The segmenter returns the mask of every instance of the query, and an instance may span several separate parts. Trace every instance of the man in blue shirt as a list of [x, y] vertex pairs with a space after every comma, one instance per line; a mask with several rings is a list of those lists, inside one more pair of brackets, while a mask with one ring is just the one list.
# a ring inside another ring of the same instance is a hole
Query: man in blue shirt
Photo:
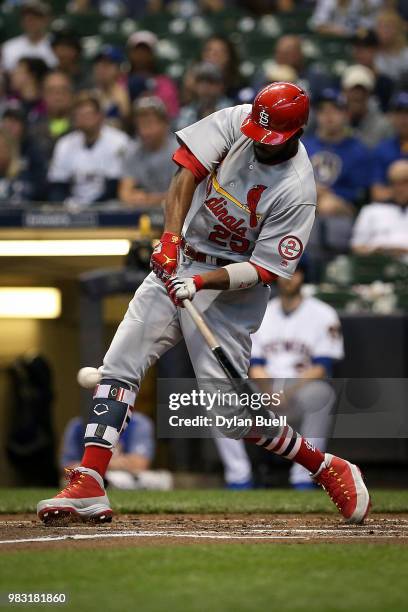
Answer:
[[[128, 483], [132, 482], [132, 476], [137, 476], [149, 469], [154, 455], [155, 447], [153, 425], [150, 418], [138, 412], [133, 412], [128, 427], [121, 433], [118, 449], [112, 457], [106, 479], [116, 486], [118, 474], [121, 473], [121, 481]], [[70, 420], [65, 430], [63, 440], [60, 462], [61, 468], [74, 468], [80, 465], [84, 449], [83, 442], [85, 427], [81, 417], [77, 417]], [[123, 478], [124, 471], [130, 477]]]
[[376, 202], [385, 202], [392, 199], [392, 190], [387, 178], [389, 168], [393, 162], [399, 159], [408, 158], [408, 91], [401, 91], [393, 99], [391, 104], [392, 112], [392, 119], [396, 133], [394, 137], [382, 141], [374, 151], [373, 158], [372, 200]]
[[355, 208], [365, 197], [371, 182], [371, 154], [368, 148], [358, 139], [350, 135], [345, 100], [337, 91], [329, 89], [323, 91], [317, 105], [316, 117], [317, 121], [317, 130], [315, 135], [308, 136], [303, 142], [310, 157], [315, 173], [318, 197], [318, 214], [323, 215], [352, 215]]

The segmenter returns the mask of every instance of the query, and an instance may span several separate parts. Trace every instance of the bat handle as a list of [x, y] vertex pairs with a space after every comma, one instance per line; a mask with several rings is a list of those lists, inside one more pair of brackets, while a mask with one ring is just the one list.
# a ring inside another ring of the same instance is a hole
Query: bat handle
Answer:
[[186, 299], [182, 301], [185, 308], [189, 314], [204, 338], [211, 350], [213, 350], [219, 347], [219, 343], [214, 335], [209, 328], [207, 324], [202, 316], [195, 307], [190, 300]]

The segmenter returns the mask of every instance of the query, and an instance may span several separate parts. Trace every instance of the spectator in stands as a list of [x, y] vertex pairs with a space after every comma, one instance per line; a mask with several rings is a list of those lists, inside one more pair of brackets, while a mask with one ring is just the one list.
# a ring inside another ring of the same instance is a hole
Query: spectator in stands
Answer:
[[379, 202], [388, 201], [392, 195], [392, 191], [390, 187], [387, 183], [387, 178], [388, 170], [392, 162], [402, 158], [408, 158], [408, 90], [395, 95], [391, 103], [392, 121], [396, 134], [391, 138], [380, 142], [373, 154], [373, 170], [371, 195], [373, 200]]
[[374, 147], [383, 139], [391, 136], [394, 131], [390, 122], [379, 109], [376, 101], [372, 96], [375, 84], [375, 77], [373, 72], [368, 68], [362, 65], [352, 65], [345, 69], [342, 78], [342, 85], [343, 91], [346, 101], [349, 120], [353, 135], [370, 148]]
[[120, 127], [126, 123], [129, 118], [130, 110], [130, 101], [128, 91], [125, 84], [121, 78], [121, 65], [124, 60], [123, 54], [120, 49], [111, 45], [104, 45], [94, 59], [93, 68], [93, 84], [100, 97], [105, 116], [111, 124]]
[[400, 15], [395, 10], [384, 10], [378, 16], [376, 26], [376, 31], [379, 41], [379, 47], [376, 54], [375, 63], [377, 70], [382, 73], [386, 74], [397, 82], [404, 74], [408, 72], [408, 49], [406, 35], [406, 30], [404, 22]]
[[40, 58], [50, 67], [55, 66], [56, 60], [50, 45], [47, 33], [50, 9], [48, 5], [44, 2], [36, 0], [28, 0], [22, 3], [21, 12], [21, 26], [23, 34], [14, 38], [10, 39], [3, 44], [2, 51], [2, 66], [5, 71], [9, 72], [13, 70], [20, 59], [24, 57], [33, 58]]
[[[318, 98], [323, 90], [334, 85], [334, 80], [321, 66], [312, 64], [307, 64], [304, 56], [301, 36], [289, 34], [279, 38], [275, 47], [274, 58], [275, 63], [279, 65], [286, 65], [290, 66], [296, 71], [297, 77], [296, 83], [310, 93], [314, 99]], [[257, 91], [264, 84], [258, 83], [256, 87]]]
[[89, 73], [82, 60], [82, 47], [80, 39], [73, 31], [67, 29], [54, 32], [51, 40], [51, 45], [57, 61], [56, 68], [67, 74], [72, 81], [74, 90], [77, 92], [80, 90], [89, 88], [91, 81]]
[[30, 178], [28, 171], [22, 167], [17, 143], [5, 129], [1, 127], [0, 132], [0, 204], [10, 205], [11, 204], [19, 204], [32, 200], [33, 188], [33, 184]]
[[118, 129], [104, 124], [104, 117], [100, 101], [95, 94], [85, 91], [79, 94], [74, 104], [74, 123], [75, 131], [62, 137], [56, 144], [48, 176], [50, 185], [49, 196], [51, 201], [66, 201], [82, 205], [116, 199], [118, 182], [121, 175], [123, 160], [130, 143], [128, 136]]
[[19, 161], [18, 164], [19, 168], [24, 174], [25, 179], [30, 183], [32, 189], [27, 191], [27, 198], [29, 194], [31, 200], [46, 200], [46, 188], [47, 160], [43, 154], [36, 139], [31, 136], [26, 123], [25, 116], [21, 105], [16, 99], [8, 103], [3, 113], [0, 126], [10, 137], [15, 145]]
[[73, 101], [73, 91], [72, 82], [69, 76], [60, 70], [54, 70], [45, 77], [43, 85], [43, 98], [45, 106], [45, 112], [33, 124], [30, 129], [30, 134], [48, 162], [51, 160], [55, 144], [60, 137], [68, 133], [71, 129], [71, 117]]
[[143, 17], [147, 14], [159, 14], [172, 0], [80, 0], [71, 0], [68, 6], [70, 12], [74, 13], [85, 14], [91, 12], [99, 11], [104, 17], [111, 18], [118, 18], [126, 16], [134, 18], [139, 18]]
[[268, 15], [272, 13], [279, 12], [291, 12], [297, 9], [297, 4], [296, 0], [238, 0], [237, 4], [244, 9], [253, 13], [256, 15]]
[[218, 67], [213, 64], [203, 62], [197, 65], [193, 68], [194, 82], [194, 100], [189, 104], [181, 108], [179, 116], [177, 120], [177, 129], [179, 130], [213, 113], [214, 112], [233, 105], [233, 101], [225, 95], [225, 88], [222, 74]]
[[239, 60], [238, 55], [235, 47], [230, 40], [222, 36], [214, 35], [207, 39], [201, 51], [201, 61], [213, 64], [219, 68], [222, 73], [225, 86], [226, 95], [234, 100], [240, 87]]
[[369, 187], [371, 178], [371, 155], [369, 149], [358, 139], [349, 135], [349, 126], [347, 116], [346, 102], [343, 96], [333, 90], [325, 90], [317, 106], [316, 116], [317, 122], [317, 133], [304, 139], [304, 144], [307, 150], [314, 168], [317, 186], [318, 202], [318, 212], [322, 215], [352, 215], [356, 206], [360, 203]]
[[10, 82], [11, 98], [19, 100], [24, 110], [26, 117], [29, 122], [35, 121], [45, 111], [42, 94], [43, 81], [48, 71], [48, 67], [42, 59], [34, 58], [21, 58], [17, 63], [10, 75]]
[[177, 142], [169, 128], [169, 121], [163, 101], [156, 97], [143, 97], [135, 102], [134, 111], [135, 130], [137, 135], [135, 146], [130, 148], [125, 161], [119, 189], [119, 197], [125, 203], [135, 207], [151, 206], [158, 205], [163, 201], [172, 177], [175, 171], [175, 166], [172, 160], [172, 156], [177, 147]]
[[390, 201], [386, 203], [375, 202], [363, 207], [360, 212], [354, 225], [351, 245], [354, 252], [360, 255], [369, 255], [375, 253], [380, 253], [403, 258], [408, 262], [408, 159], [393, 161], [388, 170], [388, 177], [390, 185]]
[[132, 101], [144, 94], [153, 95], [159, 97], [164, 103], [170, 118], [174, 118], [178, 115], [179, 109], [178, 90], [176, 85], [171, 78], [165, 75], [161, 75], [157, 73], [156, 59], [156, 51], [158, 40], [156, 36], [152, 32], [146, 31], [139, 31], [132, 34], [128, 40], [128, 56], [130, 64], [130, 70], [128, 78], [129, 95]]
[[370, 29], [374, 25], [377, 13], [382, 8], [383, 0], [317, 0], [316, 7], [311, 20], [311, 27], [321, 34], [329, 34], [339, 36], [349, 36], [361, 29]]
[[377, 69], [375, 62], [376, 55], [379, 45], [378, 35], [372, 31], [358, 31], [352, 41], [352, 52], [354, 63], [362, 65], [370, 69], [374, 73], [375, 79], [375, 83], [373, 93], [378, 98], [382, 112], [386, 112], [395, 86], [394, 81], [385, 73]]

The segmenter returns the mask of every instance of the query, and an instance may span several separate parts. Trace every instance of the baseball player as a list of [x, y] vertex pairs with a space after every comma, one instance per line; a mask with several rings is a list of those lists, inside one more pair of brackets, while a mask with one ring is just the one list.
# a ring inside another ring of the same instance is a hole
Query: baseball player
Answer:
[[[152, 271], [135, 293], [101, 366], [102, 380], [95, 390], [84, 438], [85, 450], [80, 467], [69, 474], [69, 484], [56, 497], [38, 502], [37, 513], [44, 522], [66, 515], [97, 521], [111, 520], [112, 512], [104, 487], [103, 477], [120, 434], [129, 418], [142, 377], [149, 366], [183, 336], [198, 380], [224, 377], [222, 370], [183, 306], [183, 300], [194, 300], [242, 377], [247, 376], [251, 350], [250, 335], [260, 326], [268, 301], [270, 284], [279, 276], [291, 278], [307, 241], [315, 217], [316, 193], [312, 167], [300, 139], [308, 117], [310, 99], [302, 89], [290, 83], [275, 83], [259, 91], [252, 106], [245, 104], [221, 110], [176, 133], [180, 146], [172, 157], [179, 167], [171, 183], [167, 197], [164, 233], [151, 258]], [[323, 453], [289, 426], [278, 426], [270, 437], [257, 437], [247, 428], [237, 428], [227, 434], [237, 438], [247, 437], [260, 446], [303, 465], [326, 490], [345, 518], [352, 522], [362, 522], [369, 509], [369, 496], [358, 467], [340, 458]]]
[[[304, 261], [301, 261], [291, 279], [280, 277], [277, 281], [279, 296], [269, 302], [263, 321], [259, 329], [252, 337], [252, 352], [250, 373], [253, 378], [267, 379], [272, 382], [272, 392], [284, 389], [284, 404], [280, 407], [290, 420], [299, 424], [299, 430], [303, 435], [307, 435], [311, 443], [324, 450], [331, 422], [330, 414], [335, 401], [335, 393], [325, 379], [331, 376], [335, 361], [343, 358], [344, 352], [340, 321], [336, 312], [331, 306], [313, 297], [302, 296], [302, 286], [304, 278]], [[291, 468], [289, 480], [292, 486], [297, 489], [307, 489], [315, 487], [308, 472], [302, 465], [294, 462]]]

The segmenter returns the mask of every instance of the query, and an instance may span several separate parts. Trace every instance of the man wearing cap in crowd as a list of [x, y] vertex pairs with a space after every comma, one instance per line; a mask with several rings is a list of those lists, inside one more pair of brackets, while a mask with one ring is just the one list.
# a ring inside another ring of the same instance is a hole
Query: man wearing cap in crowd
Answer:
[[139, 31], [133, 33], [129, 38], [127, 42], [128, 52], [128, 57], [130, 64], [130, 69], [128, 83], [130, 99], [133, 101], [142, 94], [147, 94], [159, 97], [164, 103], [171, 119], [177, 117], [179, 110], [178, 88], [172, 79], [166, 75], [158, 73], [156, 62], [156, 55], [158, 40], [155, 34], [149, 31]]
[[316, 133], [304, 139], [304, 144], [309, 155], [314, 169], [317, 187], [318, 199], [318, 214], [323, 215], [352, 215], [355, 209], [365, 197], [371, 183], [371, 152], [360, 140], [350, 135], [350, 126], [348, 121], [345, 97], [335, 90], [329, 89], [323, 91], [320, 100], [318, 100], [316, 113], [317, 127]]
[[363, 65], [368, 68], [373, 72], [375, 79], [373, 93], [379, 101], [380, 107], [384, 113], [388, 110], [390, 100], [395, 88], [395, 83], [388, 75], [381, 72], [377, 69], [375, 61], [377, 52], [379, 47], [379, 42], [377, 34], [371, 30], [362, 30], [357, 32], [355, 36], [352, 40], [352, 55], [355, 64]]
[[169, 120], [164, 103], [157, 97], [142, 97], [134, 103], [134, 124], [136, 135], [136, 141], [127, 154], [124, 162], [123, 173], [119, 188], [119, 196], [122, 201], [134, 207], [160, 205], [163, 201], [174, 173], [173, 155], [177, 147], [176, 139], [170, 131]]
[[182, 107], [177, 122], [177, 129], [181, 129], [217, 111], [234, 105], [233, 101], [225, 95], [225, 87], [221, 70], [215, 65], [208, 62], [203, 62], [193, 67], [193, 90], [194, 100], [189, 104]]
[[377, 102], [372, 96], [375, 83], [375, 77], [373, 72], [365, 66], [357, 64], [347, 67], [342, 76], [342, 88], [346, 101], [349, 120], [353, 135], [359, 139], [369, 148], [373, 148], [382, 140], [389, 137], [393, 134], [393, 129], [390, 122], [379, 109]]
[[123, 80], [121, 80], [121, 65], [124, 61], [124, 57], [120, 48], [110, 45], [104, 45], [100, 50], [94, 59], [93, 66], [93, 85], [100, 97], [105, 116], [111, 124], [122, 127], [122, 123], [128, 120], [130, 113], [130, 101], [128, 91]]
[[46, 3], [38, 0], [27, 0], [22, 3], [21, 10], [21, 27], [24, 33], [14, 38], [10, 39], [3, 44], [2, 51], [2, 67], [5, 71], [9, 72], [14, 69], [19, 60], [26, 57], [43, 59], [50, 68], [56, 65], [56, 59], [51, 47], [47, 33], [47, 29], [49, 21], [50, 8]]
[[392, 121], [395, 131], [395, 136], [382, 141], [374, 151], [372, 187], [372, 200], [379, 202], [384, 202], [392, 199], [392, 190], [388, 183], [387, 178], [388, 169], [393, 162], [399, 159], [408, 158], [408, 91], [401, 91], [395, 95], [391, 103]]

